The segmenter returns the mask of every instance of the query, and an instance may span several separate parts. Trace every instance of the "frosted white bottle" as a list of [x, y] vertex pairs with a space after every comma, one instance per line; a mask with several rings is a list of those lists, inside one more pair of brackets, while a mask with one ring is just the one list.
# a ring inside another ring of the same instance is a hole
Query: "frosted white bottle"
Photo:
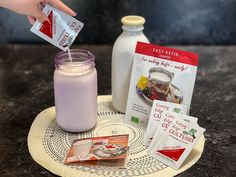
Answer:
[[128, 92], [130, 83], [132, 66], [137, 41], [139, 41], [149, 43], [148, 39], [147, 38], [144, 34], [143, 32], [145, 20], [143, 17], [139, 16], [126, 16], [121, 19], [123, 32], [122, 33], [117, 39], [115, 42], [112, 53], [112, 103], [115, 109], [123, 113], [125, 113], [128, 96]]

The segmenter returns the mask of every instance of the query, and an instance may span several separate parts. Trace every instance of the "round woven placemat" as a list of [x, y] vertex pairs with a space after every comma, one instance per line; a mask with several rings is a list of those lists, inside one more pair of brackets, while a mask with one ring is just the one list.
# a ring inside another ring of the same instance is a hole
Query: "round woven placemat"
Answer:
[[[168, 167], [160, 161], [148, 156], [146, 147], [142, 145], [143, 137], [145, 132], [145, 128], [135, 127], [124, 123], [124, 114], [119, 113], [114, 110], [111, 103], [111, 96], [98, 96], [98, 122], [95, 128], [87, 132], [74, 134], [63, 131], [56, 125], [55, 116], [55, 110], [54, 106], [43, 111], [37, 116], [32, 125], [28, 135], [28, 145], [29, 151], [33, 159], [39, 164], [51, 172], [60, 176], [71, 177], [92, 177], [96, 176], [103, 177], [111, 177], [115, 176], [130, 177], [136, 176], [149, 177], [159, 176], [172, 177], [186, 170], [196, 163], [201, 156], [204, 146], [205, 140], [203, 135], [180, 169], [176, 171]], [[73, 140], [81, 138], [111, 135], [116, 135], [118, 134], [129, 134], [129, 145], [130, 147], [126, 168], [121, 169], [116, 167], [102, 166], [91, 166], [69, 165], [64, 165], [63, 163]]]

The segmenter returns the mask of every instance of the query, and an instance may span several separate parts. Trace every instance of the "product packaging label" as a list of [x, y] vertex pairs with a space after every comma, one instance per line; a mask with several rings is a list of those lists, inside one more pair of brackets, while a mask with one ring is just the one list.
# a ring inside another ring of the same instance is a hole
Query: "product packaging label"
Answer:
[[144, 140], [143, 144], [147, 146], [149, 146], [152, 140], [156, 130], [159, 124], [159, 122], [162, 118], [163, 113], [165, 110], [170, 111], [176, 112], [178, 113], [187, 114], [187, 106], [182, 104], [177, 104], [164, 101], [156, 100], [154, 100], [153, 103], [150, 116], [149, 119], [147, 128], [144, 136]]
[[127, 133], [123, 135], [109, 136], [80, 139], [74, 141], [69, 151], [65, 160], [65, 164], [72, 163], [79, 163], [82, 165], [100, 165], [117, 166], [124, 165], [123, 163], [128, 153], [128, 141], [129, 137]]
[[171, 124], [176, 118], [180, 118], [188, 122], [190, 122], [197, 123], [198, 119], [198, 118], [186, 115], [173, 112], [169, 111], [164, 111], [162, 116], [156, 127], [156, 131], [154, 133], [153, 138], [150, 144], [148, 151], [150, 151], [152, 148], [158, 141], [163, 134], [168, 128]]
[[126, 119], [134, 124], [143, 126], [147, 126], [148, 121], [152, 105], [154, 100], [158, 100], [187, 105], [189, 109], [190, 105], [196, 76], [198, 61], [198, 55], [193, 53], [188, 52], [171, 48], [138, 42], [136, 47], [134, 60], [132, 70], [128, 99], [126, 111]]
[[34, 33], [40, 37], [45, 40], [64, 51], [68, 49], [72, 44], [74, 41], [76, 37], [83, 27], [84, 24], [76, 19], [61, 11], [47, 4], [43, 9], [43, 11], [48, 17], [51, 23], [45, 22], [42, 24], [38, 21], [37, 20], [31, 28], [30, 31]]
[[193, 122], [189, 122], [181, 118], [176, 118], [170, 125], [167, 129], [158, 140], [152, 149], [148, 152], [150, 156], [151, 156], [159, 160], [167, 165], [172, 168], [176, 170], [180, 167], [191, 151], [194, 146], [202, 135], [205, 130], [205, 129], [199, 127], [197, 123]]

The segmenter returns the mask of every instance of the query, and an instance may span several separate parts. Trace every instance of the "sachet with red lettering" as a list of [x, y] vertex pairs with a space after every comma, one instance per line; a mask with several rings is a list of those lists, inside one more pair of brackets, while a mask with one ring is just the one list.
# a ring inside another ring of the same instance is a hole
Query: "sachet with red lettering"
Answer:
[[163, 134], [168, 128], [174, 120], [174, 119], [179, 118], [180, 118], [186, 121], [191, 122], [197, 123], [198, 119], [197, 117], [194, 117], [183, 114], [178, 113], [170, 111], [165, 110], [164, 112], [163, 110], [162, 116], [160, 120], [156, 126], [152, 141], [151, 142], [147, 151], [150, 151], [152, 148], [157, 142], [161, 137]]
[[181, 118], [175, 118], [174, 120], [167, 129], [158, 140], [149, 152], [149, 155], [157, 159], [172, 168], [176, 170], [180, 168], [180, 167], [188, 156], [191, 151], [202, 135], [205, 130], [205, 129], [200, 127], [196, 122], [192, 121], [189, 122]]
[[187, 114], [187, 106], [182, 104], [178, 104], [167, 102], [162, 101], [158, 100], [154, 100], [151, 112], [149, 119], [147, 128], [144, 136], [143, 145], [149, 146], [153, 139], [156, 131], [159, 126], [161, 120], [167, 116], [164, 114], [162, 114], [166, 111], [171, 111], [184, 114]]
[[82, 29], [84, 24], [76, 19], [61, 11], [47, 4], [43, 9], [43, 12], [47, 15], [50, 22], [46, 21], [42, 24], [38, 21], [37, 20], [31, 28], [30, 31], [34, 33], [40, 37], [45, 40], [64, 51], [68, 49], [71, 46], [78, 34], [81, 30]]

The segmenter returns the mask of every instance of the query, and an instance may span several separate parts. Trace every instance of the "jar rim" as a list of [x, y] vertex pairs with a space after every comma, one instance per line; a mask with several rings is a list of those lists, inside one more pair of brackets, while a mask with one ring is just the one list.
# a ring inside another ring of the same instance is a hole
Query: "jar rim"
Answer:
[[[91, 71], [95, 68], [95, 57], [90, 51], [81, 49], [71, 49], [70, 52], [70, 55], [69, 52], [69, 51], [63, 51], [58, 53], [55, 57], [55, 66], [56, 70], [59, 70], [66, 74], [76, 74], [82, 75], [80, 74], [85, 74]], [[69, 55], [71, 56], [71, 60], [69, 56]]]
[[[60, 66], [65, 64], [67, 63], [71, 63], [70, 67], [71, 66], [75, 66], [86, 65], [93, 64], [95, 60], [95, 57], [90, 51], [82, 49], [71, 49], [68, 51], [62, 51], [56, 54], [55, 59], [55, 66], [56, 68], [60, 68]], [[69, 53], [70, 51], [70, 55]], [[70, 58], [71, 56], [71, 60]]]

